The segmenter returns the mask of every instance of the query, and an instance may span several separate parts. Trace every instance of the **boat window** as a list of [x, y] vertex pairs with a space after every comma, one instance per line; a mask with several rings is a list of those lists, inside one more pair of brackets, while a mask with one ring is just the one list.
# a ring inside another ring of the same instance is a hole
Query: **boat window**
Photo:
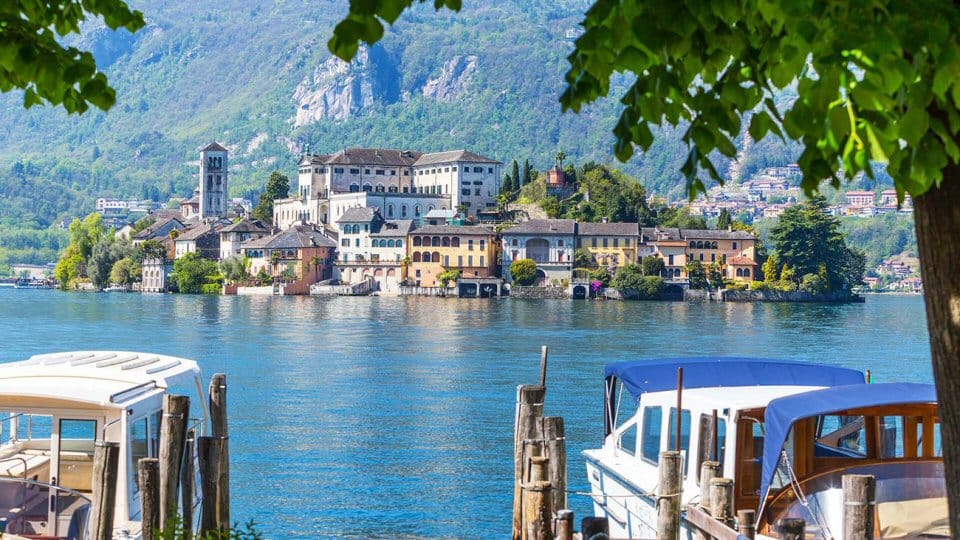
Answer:
[[130, 429], [130, 462], [128, 470], [130, 471], [130, 484], [134, 493], [139, 493], [139, 479], [137, 473], [138, 463], [140, 459], [149, 457], [148, 447], [148, 422], [147, 418], [142, 418], [133, 422]]
[[818, 457], [866, 457], [867, 453], [865, 421], [863, 416], [824, 415], [818, 418], [817, 423], [815, 454]]
[[[881, 458], [901, 458], [906, 456], [904, 445], [904, 429], [902, 416], [885, 416], [880, 418], [880, 450], [879, 454]], [[919, 453], [919, 448], [915, 448], [914, 451]], [[913, 456], [918, 455], [914, 452]]]
[[645, 407], [643, 416], [642, 454], [643, 458], [655, 464], [658, 463], [661, 446], [662, 416], [662, 409], [659, 407]]
[[[712, 459], [720, 463], [720, 469], [722, 474], [725, 451], [726, 437], [726, 422], [723, 418], [718, 418], [717, 423], [717, 437], [718, 441], [716, 458], [712, 455], [714, 451], [713, 428], [713, 415], [701, 414], [700, 418], [698, 439], [699, 448], [696, 472], [700, 470], [701, 463]], [[699, 485], [699, 471], [695, 475]]]
[[93, 469], [92, 463], [97, 430], [97, 420], [61, 419], [60, 424], [59, 469], [58, 480], [59, 485], [79, 491], [92, 491], [91, 481]]
[[[681, 433], [680, 450], [685, 456], [688, 456], [691, 426], [691, 415], [689, 410], [683, 409], [681, 412], [680, 429]], [[668, 439], [669, 443], [667, 448], [674, 449], [675, 437], [677, 421], [676, 416], [676, 408], [670, 408]], [[683, 474], [686, 476], [686, 469]], [[685, 462], [689, 462], [688, 458]]]
[[638, 429], [637, 424], [634, 423], [620, 434], [617, 445], [618, 449], [632, 456], [636, 456], [637, 440], [637, 435]]

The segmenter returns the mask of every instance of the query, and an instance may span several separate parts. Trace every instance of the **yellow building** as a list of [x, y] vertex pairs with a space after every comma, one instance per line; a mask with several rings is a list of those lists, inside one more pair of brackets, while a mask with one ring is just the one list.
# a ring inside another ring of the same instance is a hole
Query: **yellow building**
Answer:
[[447, 270], [460, 270], [463, 277], [496, 277], [497, 251], [498, 245], [495, 233], [491, 229], [479, 226], [429, 225], [415, 229], [409, 233], [407, 242], [410, 265], [407, 275], [409, 281], [415, 282], [417, 286], [434, 287], [442, 285], [436, 280], [438, 275]]
[[726, 278], [742, 281], [750, 281], [756, 278], [756, 237], [747, 231], [682, 229], [670, 228], [646, 228], [642, 231], [644, 244], [652, 249], [641, 249], [641, 255], [654, 254], [664, 259], [666, 267], [666, 279], [672, 281], [683, 281], [687, 279], [685, 265], [691, 261], [699, 261], [706, 267], [714, 263], [719, 264]]
[[578, 223], [577, 249], [581, 249], [589, 254], [595, 263], [603, 267], [620, 267], [625, 265], [638, 263], [638, 257], [639, 227], [637, 223]]

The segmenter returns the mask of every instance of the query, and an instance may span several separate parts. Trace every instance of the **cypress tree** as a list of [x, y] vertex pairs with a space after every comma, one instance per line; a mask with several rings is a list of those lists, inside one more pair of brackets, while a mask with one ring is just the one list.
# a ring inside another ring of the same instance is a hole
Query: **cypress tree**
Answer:
[[519, 164], [515, 158], [512, 165], [512, 181], [511, 186], [512, 190], [518, 190], [521, 186], [520, 181]]
[[521, 187], [525, 186], [530, 183], [531, 179], [531, 167], [528, 158], [525, 162]]

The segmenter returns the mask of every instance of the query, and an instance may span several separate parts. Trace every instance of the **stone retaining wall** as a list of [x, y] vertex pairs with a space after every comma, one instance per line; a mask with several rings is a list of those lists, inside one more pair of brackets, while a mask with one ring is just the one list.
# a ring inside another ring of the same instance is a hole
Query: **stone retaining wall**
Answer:
[[863, 297], [842, 291], [838, 291], [821, 294], [797, 291], [792, 292], [774, 291], [752, 291], [748, 290], [740, 291], [727, 290], [723, 292], [723, 300], [731, 302], [818, 302], [841, 303], [856, 303], [865, 301]]
[[513, 298], [524, 299], [566, 299], [571, 298], [566, 287], [555, 287], [551, 286], [543, 287], [531, 287], [511, 286], [509, 296]]
[[458, 292], [455, 287], [428, 287], [406, 286], [400, 286], [398, 292], [399, 296], [421, 296], [444, 297], [458, 297]]

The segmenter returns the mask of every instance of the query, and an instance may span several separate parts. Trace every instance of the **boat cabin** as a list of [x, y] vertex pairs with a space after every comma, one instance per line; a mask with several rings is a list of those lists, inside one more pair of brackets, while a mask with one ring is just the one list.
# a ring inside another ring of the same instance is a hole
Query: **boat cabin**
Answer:
[[162, 399], [165, 392], [189, 395], [199, 417], [190, 422], [200, 435], [207, 416], [198, 366], [195, 361], [167, 356], [130, 352], [84, 351], [39, 355], [20, 362], [0, 364], [0, 523], [4, 523], [6, 532], [33, 539], [82, 539], [87, 537], [86, 525], [93, 485], [93, 457], [95, 445], [102, 440], [120, 443], [120, 457], [115, 512], [115, 536], [137, 538], [140, 534], [140, 499], [135, 463], [142, 457], [158, 457]]
[[[659, 452], [679, 449], [683, 456], [683, 504], [699, 500], [700, 466], [706, 459], [720, 462], [720, 476], [734, 479], [734, 509], [756, 509], [759, 534], [776, 537], [772, 524], [785, 517], [801, 517], [807, 522], [809, 537], [842, 538], [842, 475], [853, 473], [874, 474], [877, 479], [877, 537], [895, 537], [943, 534], [947, 518], [936, 397], [931, 385], [904, 384], [865, 384], [863, 374], [851, 369], [790, 362], [738, 358], [734, 359], [687, 359], [613, 364], [607, 368], [604, 447], [584, 452], [598, 515], [608, 515], [613, 530], [634, 538], [655, 536]], [[683, 367], [683, 387], [678, 408], [677, 367]]]

